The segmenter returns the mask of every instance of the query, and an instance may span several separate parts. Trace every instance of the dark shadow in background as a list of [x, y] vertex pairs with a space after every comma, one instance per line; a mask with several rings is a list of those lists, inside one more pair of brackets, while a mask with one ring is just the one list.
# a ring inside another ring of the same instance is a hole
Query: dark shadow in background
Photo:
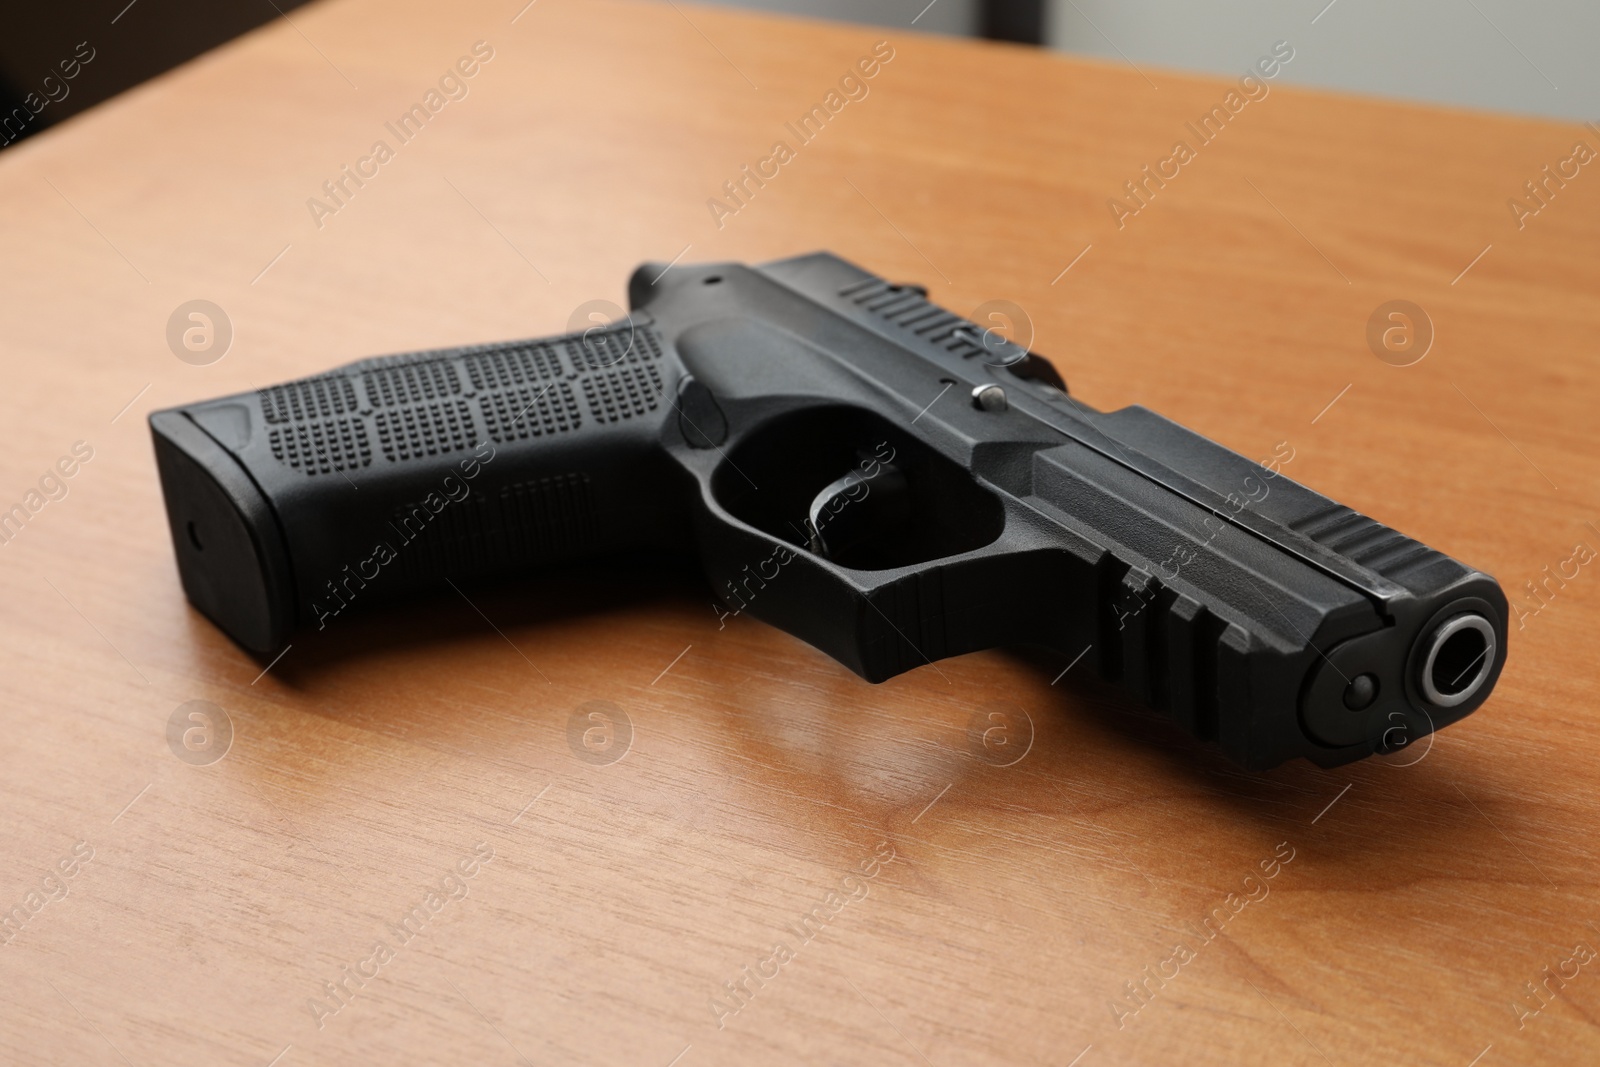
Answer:
[[[298, 7], [307, 0], [133, 0], [87, 0], [81, 4], [41, 3], [10, 5], [0, 20], [0, 145], [13, 144]], [[93, 58], [85, 64], [77, 57], [92, 51]], [[76, 65], [74, 77], [64, 75]]]
[[[81, 5], [21, 4], [0, 19], [0, 149], [21, 140], [305, 4], [305, 0], [125, 0], [89, 0]], [[985, 38], [1033, 44], [1043, 43], [1044, 0], [979, 0], [979, 34]], [[85, 64], [80, 57], [92, 53], [93, 58]]]
[[979, 35], [989, 39], [1039, 45], [1044, 43], [1044, 26], [1045, 10], [1044, 0], [979, 0]]

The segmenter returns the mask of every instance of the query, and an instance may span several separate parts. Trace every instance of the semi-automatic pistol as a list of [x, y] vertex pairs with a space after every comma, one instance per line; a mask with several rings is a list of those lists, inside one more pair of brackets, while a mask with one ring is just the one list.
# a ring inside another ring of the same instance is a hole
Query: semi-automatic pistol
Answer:
[[1303, 756], [1325, 767], [1401, 747], [1467, 715], [1485, 701], [1506, 662], [1507, 601], [1494, 578], [1289, 480], [1290, 443], [1252, 461], [1137, 405], [1102, 414], [1072, 397], [1051, 363], [994, 330], [934, 306], [918, 285], [894, 284], [822, 252], [762, 265], [641, 266], [629, 282], [631, 313], [579, 333], [367, 359], [310, 378], [155, 413], [149, 418], [182, 585], [191, 602], [244, 648], [270, 656], [298, 629], [325, 630], [342, 614], [455, 580], [519, 574], [626, 555], [697, 556], [719, 601], [718, 615], [750, 614], [810, 643], [873, 683], [945, 657], [997, 646], [1040, 646], [1100, 673], [1249, 769]]

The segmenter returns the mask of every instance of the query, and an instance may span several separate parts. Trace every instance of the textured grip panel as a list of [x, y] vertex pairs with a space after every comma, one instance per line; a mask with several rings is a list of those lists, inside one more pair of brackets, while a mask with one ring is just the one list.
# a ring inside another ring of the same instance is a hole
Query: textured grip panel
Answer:
[[303, 470], [310, 475], [348, 471], [368, 466], [373, 456], [364, 422], [354, 418], [307, 421], [269, 430], [269, 442], [274, 458], [290, 467]]
[[464, 450], [476, 444], [479, 439], [471, 411], [465, 401], [457, 400], [440, 403], [418, 403], [392, 410], [378, 412], [374, 419], [379, 440], [385, 457], [391, 461], [402, 461]]
[[351, 413], [357, 410], [356, 392], [349, 377], [339, 372], [299, 380], [258, 390], [258, 396], [267, 422], [274, 424], [305, 421]]
[[406, 360], [396, 365], [379, 367], [361, 372], [368, 404], [374, 407], [391, 407], [404, 404], [435, 400], [458, 394], [461, 390], [452, 361], [441, 358], [412, 361]]
[[561, 357], [548, 344], [531, 344], [520, 346], [511, 346], [466, 357], [463, 362], [467, 369], [472, 389], [477, 390], [503, 389], [563, 376]]
[[485, 393], [479, 400], [481, 413], [489, 436], [498, 443], [552, 435], [576, 429], [581, 425], [581, 418], [571, 384], [563, 380], [552, 387], [520, 387], [503, 389]]
[[614, 422], [645, 414], [658, 408], [663, 386], [658, 371], [653, 364], [593, 372], [583, 377], [582, 386], [592, 416], [599, 422]]
[[587, 473], [569, 473], [509, 484], [492, 495], [479, 493], [432, 517], [421, 502], [398, 509], [390, 523], [398, 531], [409, 531], [421, 516], [420, 534], [408, 542], [398, 561], [402, 573], [415, 579], [440, 574], [481, 574], [512, 570], [548, 559], [564, 557], [592, 542], [598, 532], [591, 482]]
[[647, 316], [640, 316], [621, 327], [532, 341], [525, 340], [367, 359], [335, 372], [257, 390], [275, 460], [312, 478], [369, 468], [375, 461], [400, 464], [463, 452], [488, 439], [501, 444], [578, 431], [588, 417], [598, 423], [615, 423], [658, 411], [662, 403], [661, 342]]
[[662, 398], [683, 370], [648, 316], [640, 314], [616, 326], [575, 334], [365, 359], [325, 374], [187, 406], [152, 417], [180, 568], [190, 597], [236, 637], [258, 651], [278, 647], [295, 625], [325, 629], [352, 607], [365, 609], [410, 591], [476, 576], [503, 576], [602, 554], [676, 550], [689, 535], [680, 485], [671, 478], [660, 440], [671, 405]]

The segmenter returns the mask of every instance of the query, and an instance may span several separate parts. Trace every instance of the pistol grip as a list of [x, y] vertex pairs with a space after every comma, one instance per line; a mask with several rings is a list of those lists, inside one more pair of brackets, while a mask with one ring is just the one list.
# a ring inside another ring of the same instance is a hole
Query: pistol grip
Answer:
[[449, 579], [500, 575], [628, 549], [671, 550], [684, 526], [676, 481], [660, 447], [680, 369], [646, 316], [608, 331], [368, 359], [319, 376], [152, 414], [150, 422], [175, 550], [185, 591], [200, 610], [248, 649], [265, 654], [279, 648], [295, 626], [325, 627], [345, 610]]

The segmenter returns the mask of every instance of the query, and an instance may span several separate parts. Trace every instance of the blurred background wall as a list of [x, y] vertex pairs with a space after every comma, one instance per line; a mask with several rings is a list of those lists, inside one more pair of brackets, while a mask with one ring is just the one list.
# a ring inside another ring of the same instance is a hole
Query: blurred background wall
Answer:
[[1340, 0], [1214, 0], [1197, 4], [1178, 0], [1050, 0], [1045, 38], [1053, 48], [1146, 65], [1225, 74], [1241, 71], [1276, 40], [1288, 39], [1297, 51], [1294, 62], [1283, 70], [1282, 81], [1422, 101], [1577, 120], [1600, 119], [1600, 3], [1595, 0]]
[[[1600, 0], [1179, 0], [937, 0], [929, 7], [926, 0], [709, 0], [717, 3], [888, 26], [908, 26], [943, 33], [1032, 40], [1062, 51], [1148, 67], [1231, 75], [1242, 71], [1277, 40], [1288, 40], [1296, 48], [1295, 60], [1281, 75], [1284, 81], [1369, 94], [1575, 120], [1600, 119]], [[1032, 38], [995, 30], [1037, 25]]]
[[[698, 1], [879, 26], [1024, 42], [1137, 67], [1158, 84], [1161, 68], [1232, 76], [1281, 39], [1295, 46], [1295, 61], [1283, 71], [1283, 80], [1319, 87], [1571, 120], [1600, 119], [1600, 0], [1154, 0], [746, 0]], [[9, 3], [0, 8], [0, 143], [12, 143], [271, 19], [290, 18], [305, 0], [76, 0], [72, 3]], [[82, 42], [94, 56], [69, 79], [62, 75], [82, 52]]]

